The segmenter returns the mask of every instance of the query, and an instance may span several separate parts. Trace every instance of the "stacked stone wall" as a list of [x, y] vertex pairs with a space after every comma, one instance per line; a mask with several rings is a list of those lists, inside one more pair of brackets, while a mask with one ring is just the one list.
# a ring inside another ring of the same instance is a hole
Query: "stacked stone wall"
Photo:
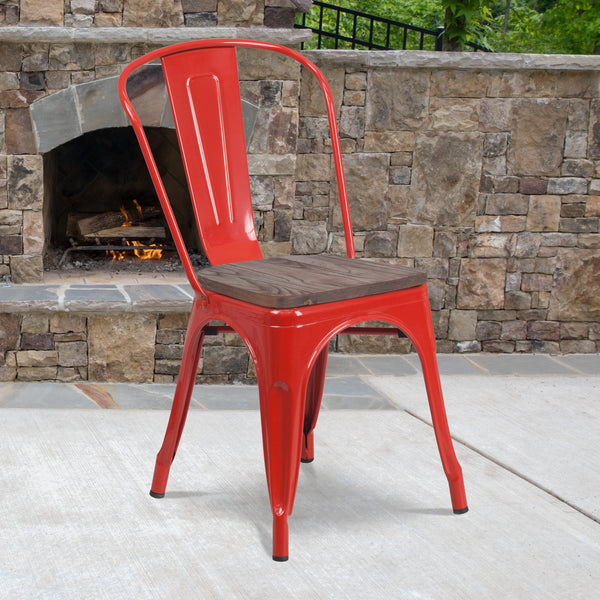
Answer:
[[[405, 52], [320, 51], [307, 53], [326, 73], [336, 102], [358, 257], [425, 268], [440, 352], [596, 352], [600, 350], [600, 62], [597, 57], [551, 57]], [[136, 2], [22, 2], [0, 5], [0, 198], [0, 302], [3, 283], [40, 284], [43, 275], [45, 182], [44, 157], [51, 145], [43, 146], [31, 120], [44, 110], [56, 116], [48, 121], [67, 141], [94, 127], [125, 125], [107, 116], [104, 126], [86, 120], [96, 96], [113, 98], [112, 85], [126, 62], [155, 47], [187, 38], [160, 38], [192, 31], [216, 4], [217, 24], [235, 25], [217, 3], [194, 1], [152, 3], [173, 8], [154, 21], [126, 28]], [[314, 78], [280, 56], [239, 51], [242, 97], [257, 107], [256, 122], [248, 144], [248, 162], [257, 232], [264, 255], [345, 253], [325, 110]], [[137, 381], [169, 382], [175, 378], [182, 350], [187, 309], [115, 314], [113, 309], [79, 308], [75, 315], [59, 315], [32, 304], [31, 309], [14, 313], [6, 306], [0, 312], [0, 379], [118, 380], [133, 372]], [[222, 382], [252, 378], [252, 364], [238, 336], [209, 337], [198, 375], [203, 381]], [[345, 352], [409, 352], [410, 341], [398, 338], [337, 336], [330, 348]], [[286, 0], [256, 2], [241, 25], [253, 25], [256, 13], [273, 24], [285, 16], [266, 9], [290, 10]], [[112, 362], [109, 338], [128, 331], [144, 338], [142, 359], [135, 347], [123, 345], [119, 366]], [[151, 110], [162, 92], [153, 88], [143, 100]], [[97, 37], [111, 28], [122, 37], [110, 41]], [[228, 28], [243, 37], [258, 29]], [[35, 30], [36, 42], [21, 33]], [[113, 14], [114, 25], [101, 21]], [[59, 324], [69, 317], [69, 330]], [[123, 331], [116, 327], [122, 315]]]
[[299, 8], [289, 0], [84, 0], [4, 0], [0, 9], [0, 25], [40, 25], [78, 27], [169, 27], [188, 26], [193, 27], [232, 26], [255, 26], [288, 27], [292, 26], [295, 12]]
[[[189, 313], [100, 313], [92, 314], [57, 312], [33, 312], [24, 314], [0, 313], [0, 381], [55, 381], [68, 382], [84, 380], [115, 382], [144, 382], [171, 383], [177, 379], [183, 353], [183, 346]], [[233, 333], [206, 337], [198, 369], [197, 382], [208, 383], [248, 382], [254, 379], [255, 373], [246, 348], [240, 338]]]
[[254, 129], [247, 144], [248, 166], [256, 229], [258, 238], [265, 256], [290, 255], [291, 249], [292, 212], [295, 199], [296, 146], [297, 140], [300, 67], [298, 63], [280, 55], [241, 49], [238, 52], [238, 66], [242, 98], [258, 107]]
[[[405, 53], [309, 53], [327, 74], [336, 101], [357, 256], [426, 269], [439, 350], [447, 352], [481, 351], [502, 352], [596, 352], [600, 336], [600, 74], [597, 68], [574, 70], [547, 63], [540, 56], [534, 69], [501, 64], [502, 57], [474, 59], [464, 56], [435, 69], [436, 55], [417, 55], [411, 64], [402, 64]], [[292, 248], [297, 253], [344, 252], [332, 163], [328, 127], [315, 81], [302, 75]], [[390, 341], [339, 339], [338, 348], [345, 351], [375, 351], [389, 347]], [[396, 340], [394, 348], [401, 352], [410, 346]], [[464, 67], [472, 59], [474, 68]]]
[[303, 3], [289, 0], [45, 0], [3, 0], [0, 10], [0, 25], [33, 25], [60, 26], [81, 28], [92, 27], [144, 27], [165, 28], [169, 27], [262, 26], [277, 28], [292, 28], [295, 14], [299, 9], [304, 10], [310, 6], [301, 7]]

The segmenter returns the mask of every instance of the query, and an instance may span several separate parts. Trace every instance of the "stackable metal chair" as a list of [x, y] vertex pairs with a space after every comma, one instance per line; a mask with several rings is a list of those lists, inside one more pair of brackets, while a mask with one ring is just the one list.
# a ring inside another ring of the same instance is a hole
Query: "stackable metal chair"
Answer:
[[[132, 62], [122, 73], [119, 83], [119, 95], [137, 136], [173, 238], [195, 296], [193, 302], [176, 391], [164, 441], [157, 457], [151, 495], [164, 496], [170, 467], [178, 447], [187, 414], [204, 335], [215, 330], [212, 321], [223, 321], [243, 338], [255, 364], [259, 390], [265, 466], [273, 520], [273, 559], [280, 561], [288, 559], [288, 519], [292, 511], [301, 461], [308, 462], [314, 459], [313, 435], [323, 390], [329, 340], [339, 332], [397, 334], [400, 329], [414, 344], [421, 362], [438, 447], [449, 486], [454, 513], [468, 511], [461, 468], [455, 456], [446, 418], [436, 359], [436, 348], [424, 271], [356, 259], [334, 105], [329, 85], [319, 69], [299, 52], [275, 44], [248, 40], [201, 40], [159, 49]], [[326, 102], [347, 253], [346, 257], [327, 255], [263, 259], [254, 227], [236, 58], [236, 47], [275, 51], [298, 61], [318, 79]], [[195, 273], [140, 120], [127, 93], [127, 78], [139, 67], [157, 59], [161, 60], [200, 237], [211, 266]], [[369, 320], [385, 321], [393, 327], [376, 330], [354, 326]]]

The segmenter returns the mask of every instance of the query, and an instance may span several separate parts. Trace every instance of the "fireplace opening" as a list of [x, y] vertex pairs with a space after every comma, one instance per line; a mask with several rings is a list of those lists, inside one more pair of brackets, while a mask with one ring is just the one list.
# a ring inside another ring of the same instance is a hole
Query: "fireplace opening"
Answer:
[[[178, 271], [182, 268], [134, 133], [130, 127], [115, 127], [87, 133], [44, 154], [44, 226], [46, 234], [45, 270], [120, 271]], [[186, 245], [197, 267], [207, 264], [197, 232], [175, 130], [150, 126], [146, 132]]]

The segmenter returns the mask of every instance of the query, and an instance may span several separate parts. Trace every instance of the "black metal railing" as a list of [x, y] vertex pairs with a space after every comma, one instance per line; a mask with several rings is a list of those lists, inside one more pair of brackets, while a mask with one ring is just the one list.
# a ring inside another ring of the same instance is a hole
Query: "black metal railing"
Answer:
[[[313, 31], [313, 41], [307, 44], [303, 43], [302, 48], [325, 49], [351, 49], [362, 48], [380, 50], [403, 49], [436, 50], [440, 52], [443, 48], [443, 27], [432, 30], [338, 6], [315, 0], [310, 12], [299, 16], [300, 21], [295, 24], [295, 28], [307, 28]], [[484, 47], [468, 41], [467, 46], [474, 51], [489, 51]]]

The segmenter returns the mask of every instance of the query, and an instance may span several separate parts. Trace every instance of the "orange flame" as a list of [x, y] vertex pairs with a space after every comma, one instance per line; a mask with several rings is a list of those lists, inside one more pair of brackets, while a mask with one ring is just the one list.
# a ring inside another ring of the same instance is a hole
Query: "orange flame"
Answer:
[[[124, 220], [121, 225], [121, 227], [130, 227], [134, 225], [134, 222], [124, 205], [122, 205], [119, 209], [123, 216]], [[136, 199], [133, 199], [132, 202], [135, 207], [138, 216], [140, 221], [143, 220], [143, 210], [142, 208]]]
[[119, 210], [122, 214], [124, 218], [124, 220], [122, 224], [121, 223], [121, 227], [129, 227], [133, 225], [133, 223], [128, 214], [124, 206], [121, 206]]
[[[133, 254], [138, 258], [142, 260], [156, 260], [162, 257], [163, 250], [156, 243], [148, 244], [138, 241], [133, 240], [131, 241], [125, 241], [124, 245], [133, 247], [142, 246], [150, 246], [150, 248], [140, 249], [133, 250]], [[132, 252], [126, 250], [110, 250], [106, 253], [111, 256], [113, 261], [117, 261], [124, 260], [127, 254]], [[121, 227], [132, 227], [134, 223], [124, 205], [119, 209], [124, 217]], [[141, 221], [143, 218], [143, 212], [142, 208], [136, 199], [132, 200]]]
[[[133, 241], [126, 241], [124, 245], [134, 247], [147, 245], [151, 248], [139, 249], [133, 250], [133, 254], [138, 258], [142, 260], [156, 260], [162, 257], [163, 250], [156, 244], [145, 244], [139, 241], [131, 240]], [[124, 260], [130, 251], [126, 250], [110, 250], [106, 252], [111, 256], [113, 261], [119, 261]]]
[[143, 217], [143, 213], [142, 209], [140, 205], [136, 199], [133, 199], [133, 202], [137, 210], [138, 214], [141, 220]]

